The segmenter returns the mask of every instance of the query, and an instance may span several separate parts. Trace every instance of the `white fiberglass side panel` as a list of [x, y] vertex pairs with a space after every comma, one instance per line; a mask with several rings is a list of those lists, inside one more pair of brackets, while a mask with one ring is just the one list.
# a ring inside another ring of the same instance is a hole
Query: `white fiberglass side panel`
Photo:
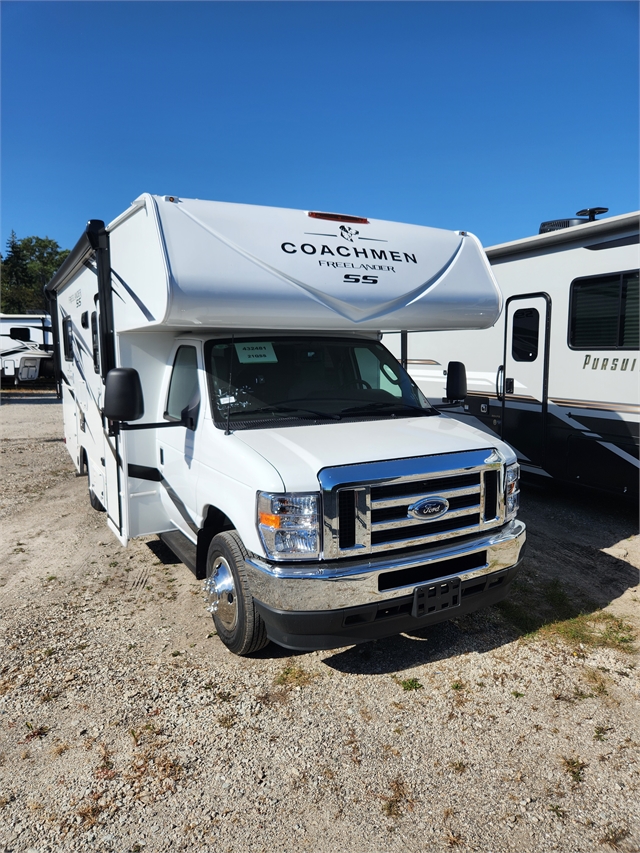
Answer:
[[[249, 446], [241, 440], [244, 433], [238, 432], [227, 434], [216, 426], [208, 413], [200, 422], [200, 474], [197, 485], [197, 499], [201, 514], [205, 517], [209, 507], [216, 507], [228, 517], [239, 534], [246, 548], [255, 553], [263, 553], [256, 526], [256, 491], [281, 492], [286, 489], [281, 477], [269, 457], [268, 448], [262, 448], [259, 442], [254, 446]], [[318, 488], [316, 477], [314, 491]], [[260, 431], [263, 435], [271, 430]]]
[[287, 491], [312, 491], [318, 489], [318, 471], [327, 467], [455, 452], [493, 447], [503, 448], [505, 453], [511, 453], [497, 438], [490, 439], [480, 431], [445, 416], [430, 416], [418, 418], [395, 419], [269, 429], [236, 431], [236, 437], [268, 458], [281, 474]]
[[171, 285], [170, 307], [165, 322], [176, 327], [210, 326], [219, 328], [292, 329], [426, 329], [487, 328], [495, 322], [501, 310], [501, 296], [479, 243], [472, 235], [378, 220], [352, 226], [310, 217], [303, 211], [181, 199], [170, 201], [154, 196], [166, 251]]
[[494, 272], [506, 299], [512, 295], [540, 290], [547, 292], [552, 299], [550, 362], [548, 395], [551, 400], [583, 400], [598, 403], [636, 405], [640, 403], [640, 387], [638, 381], [639, 362], [638, 351], [622, 350], [573, 349], [569, 346], [570, 302], [571, 284], [576, 280], [637, 269], [639, 259], [637, 244], [605, 250], [592, 251], [583, 246], [572, 248], [560, 247], [552, 251], [495, 263]]
[[60, 334], [60, 360], [63, 395], [63, 409], [67, 449], [80, 471], [82, 451], [87, 455], [92, 490], [104, 504], [104, 467], [101, 460], [104, 456], [104, 439], [100, 409], [102, 386], [100, 376], [95, 372], [93, 345], [91, 334], [91, 318], [96, 309], [94, 297], [97, 292], [97, 278], [93, 267], [83, 267], [81, 272], [61, 290], [56, 301]]
[[169, 287], [165, 253], [155, 211], [155, 204], [149, 195], [140, 199], [146, 202], [127, 218], [121, 217], [110, 225], [110, 256], [112, 271], [113, 302], [115, 327], [118, 332], [152, 326], [163, 322], [167, 311], [169, 296]]

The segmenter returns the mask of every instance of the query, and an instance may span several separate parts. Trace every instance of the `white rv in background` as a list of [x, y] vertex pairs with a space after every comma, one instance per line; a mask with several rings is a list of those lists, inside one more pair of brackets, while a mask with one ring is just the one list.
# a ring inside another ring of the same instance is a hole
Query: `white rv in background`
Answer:
[[[255, 651], [271, 640], [295, 649], [332, 648], [412, 630], [491, 604], [506, 595], [522, 557], [526, 529], [518, 519], [518, 467], [513, 451], [498, 439], [437, 413], [379, 339], [382, 330], [483, 328], [497, 321], [502, 299], [478, 240], [464, 233], [333, 214], [144, 195], [108, 226], [94, 219], [49, 285], [67, 447], [79, 471], [87, 473], [92, 504], [106, 510], [109, 527], [124, 545], [132, 537], [156, 533], [205, 583], [205, 596], [221, 640], [237, 655]], [[465, 393], [462, 380], [456, 389], [452, 369], [448, 394], [457, 400]]]
[[53, 379], [53, 351], [50, 315], [43, 313], [33, 314], [0, 314], [0, 370], [2, 378], [16, 384], [43, 378]]
[[594, 215], [607, 209], [580, 211], [592, 220], [563, 220], [541, 224], [541, 234], [488, 248], [486, 253], [505, 299], [505, 309], [495, 326], [485, 330], [406, 335], [403, 354], [408, 370], [426, 396], [434, 401], [442, 398], [447, 361], [454, 355], [466, 363], [469, 394], [463, 404], [454, 410], [455, 416], [507, 441], [516, 451], [523, 471], [543, 477], [637, 497], [639, 473], [638, 444], [640, 413], [639, 384], [639, 216], [638, 212], [597, 220]]

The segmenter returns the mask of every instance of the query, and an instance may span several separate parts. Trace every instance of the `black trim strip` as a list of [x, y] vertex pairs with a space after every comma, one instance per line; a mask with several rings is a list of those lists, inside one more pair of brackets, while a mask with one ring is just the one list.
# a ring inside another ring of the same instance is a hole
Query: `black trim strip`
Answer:
[[128, 476], [134, 478], [156, 482], [162, 482], [163, 478], [161, 473], [158, 469], [147, 466], [132, 464], [128, 464]]
[[184, 504], [172, 488], [162, 476], [161, 479], [161, 484], [165, 489], [169, 497], [176, 507], [182, 517], [193, 532], [197, 534], [199, 529], [190, 516]]

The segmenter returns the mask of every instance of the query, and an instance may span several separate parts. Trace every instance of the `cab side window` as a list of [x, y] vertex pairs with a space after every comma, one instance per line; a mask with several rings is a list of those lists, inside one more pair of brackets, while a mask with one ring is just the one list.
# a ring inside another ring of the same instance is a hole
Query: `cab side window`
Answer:
[[197, 353], [195, 347], [189, 346], [181, 346], [176, 353], [169, 388], [165, 417], [171, 420], [180, 420], [182, 411], [193, 399], [198, 391]]

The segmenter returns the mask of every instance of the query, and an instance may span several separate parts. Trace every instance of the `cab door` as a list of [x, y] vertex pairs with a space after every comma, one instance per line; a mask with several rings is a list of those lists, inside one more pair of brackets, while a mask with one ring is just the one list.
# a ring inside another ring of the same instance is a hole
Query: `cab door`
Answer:
[[197, 455], [198, 432], [197, 427], [201, 396], [200, 384], [202, 371], [201, 366], [202, 355], [198, 347], [192, 344], [180, 344], [175, 351], [163, 415], [165, 421], [181, 422], [186, 409], [189, 413], [188, 425], [156, 430], [159, 468], [162, 479], [161, 497], [164, 509], [172, 524], [193, 541], [197, 534], [197, 484], [200, 467]]
[[520, 462], [535, 467], [544, 467], [547, 420], [547, 409], [551, 300], [547, 293], [535, 293], [508, 298], [505, 309], [506, 316], [503, 364], [499, 372], [497, 393], [502, 402], [502, 438], [516, 450]]

